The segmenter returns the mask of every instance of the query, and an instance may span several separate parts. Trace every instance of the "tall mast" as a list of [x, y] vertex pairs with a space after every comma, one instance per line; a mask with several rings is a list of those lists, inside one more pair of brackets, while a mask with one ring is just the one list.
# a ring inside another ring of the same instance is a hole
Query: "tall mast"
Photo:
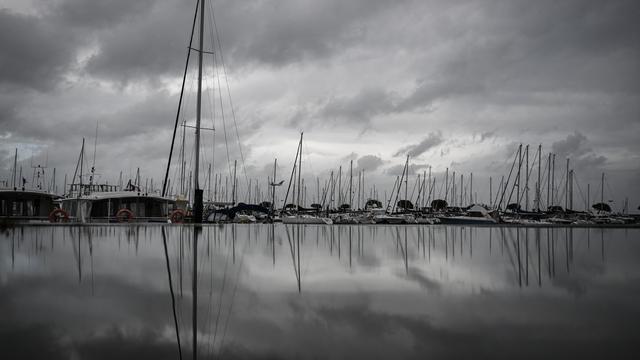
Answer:
[[[200, 0], [200, 18], [199, 37], [198, 62], [197, 100], [195, 134], [195, 164], [193, 180], [194, 192], [194, 223], [201, 223], [203, 207], [202, 191], [199, 184], [199, 172], [200, 150], [200, 132], [202, 109], [202, 80], [204, 44], [204, 24], [205, 0]], [[196, 354], [195, 341], [195, 336], [194, 339], [194, 359]]]
[[233, 205], [235, 205], [237, 197], [237, 172], [237, 160], [234, 160], [234, 167], [232, 183], [232, 201]]
[[555, 195], [555, 164], [556, 154], [553, 154], [552, 158], [551, 181], [551, 205], [555, 205], [555, 200], [556, 202]]
[[[517, 193], [516, 202], [517, 206], [516, 208], [519, 213], [520, 207], [520, 187], [521, 177], [522, 157], [522, 144], [519, 145], [518, 156], [518, 170], [517, 177], [516, 190], [517, 188], [516, 195]], [[508, 203], [507, 206], [509, 205]]]
[[341, 186], [342, 174], [342, 167], [340, 164], [338, 175], [338, 207], [340, 207], [341, 206], [343, 201], [342, 200]]
[[357, 195], [357, 199], [356, 208], [360, 208], [360, 204], [361, 186], [361, 178], [362, 172], [360, 171], [358, 171], [358, 184]]
[[91, 171], [89, 186], [93, 185], [95, 173], [95, 167], [96, 157], [97, 147], [98, 127], [98, 122], [96, 122], [96, 128], [94, 142], [94, 151], [92, 164]]
[[569, 158], [567, 158], [566, 163], [566, 167], [565, 186], [565, 209], [566, 211], [569, 207]]
[[525, 182], [525, 211], [529, 210], [528, 206], [529, 204], [529, 144], [527, 144], [525, 154], [526, 158], [525, 177], [526, 175]]
[[352, 177], [353, 167], [353, 160], [351, 160], [350, 163], [350, 171], [349, 190], [349, 207], [351, 210], [352, 206], [352, 185], [353, 181]]
[[301, 185], [301, 164], [303, 151], [302, 147], [303, 139], [303, 132], [301, 132], [300, 141], [298, 163], [298, 181], [297, 196], [297, 200], [298, 210], [300, 209], [301, 205], [300, 199]]
[[448, 167], [446, 168], [445, 177], [445, 195], [444, 199], [446, 203], [447, 200], [448, 194], [448, 189], [449, 185], [448, 180]]
[[431, 205], [428, 203], [431, 199], [432, 188], [431, 181], [432, 167], [430, 164], [429, 169], [429, 195], [424, 205], [427, 206]]
[[272, 188], [272, 200], [271, 211], [273, 214], [273, 212], [275, 208], [275, 199], [276, 179], [277, 159], [278, 158], [274, 159], [273, 179]]
[[541, 150], [542, 146], [543, 145], [539, 144], [538, 151], [538, 179], [536, 189], [537, 196], [536, 194], [537, 203], [536, 208], [537, 206], [537, 211], [540, 212], [541, 189]]
[[13, 187], [15, 190], [16, 186], [17, 166], [17, 154], [18, 150], [16, 147], [15, 151], [14, 160], [13, 178]]
[[79, 196], [77, 197], [80, 197], [82, 192], [82, 185], [83, 169], [84, 155], [85, 139], [83, 138], [81, 150], [80, 161], [80, 176], [79, 181], [80, 187]]
[[469, 205], [470, 205], [474, 204], [473, 189], [473, 173], [471, 173], [470, 176], [470, 201]]
[[452, 176], [452, 195], [451, 200], [452, 206], [455, 206], [456, 196], [456, 173], [457, 172], [453, 171]]
[[460, 181], [460, 205], [461, 207], [464, 206], [464, 202], [463, 204], [464, 198], [464, 174], [461, 174]]
[[211, 201], [211, 163], [209, 163], [208, 168], [207, 184], [208, 190], [208, 201]]
[[604, 203], [604, 186], [605, 174], [603, 171], [601, 179], [601, 203]]
[[548, 156], [547, 173], [548, 171], [547, 178], [547, 199], [546, 203], [547, 209], [551, 204], [550, 196], [551, 184], [551, 166], [552, 154], [550, 153], [549, 152]]
[[405, 204], [404, 208], [405, 212], [407, 211], [407, 207], [408, 203], [407, 204], [408, 198], [408, 187], [409, 167], [409, 155], [407, 155], [406, 165], [405, 166], [406, 170], [405, 185]]
[[491, 206], [492, 202], [492, 178], [490, 175], [489, 180], [489, 206]]

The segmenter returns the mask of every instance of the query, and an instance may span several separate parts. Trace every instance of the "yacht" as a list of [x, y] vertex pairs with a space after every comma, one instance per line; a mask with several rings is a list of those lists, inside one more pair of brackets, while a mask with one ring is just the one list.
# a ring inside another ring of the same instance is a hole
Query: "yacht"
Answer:
[[438, 216], [437, 219], [439, 219], [440, 223], [445, 224], [495, 224], [499, 222], [491, 216], [487, 209], [479, 205], [473, 205], [466, 211], [466, 215], [454, 216]]

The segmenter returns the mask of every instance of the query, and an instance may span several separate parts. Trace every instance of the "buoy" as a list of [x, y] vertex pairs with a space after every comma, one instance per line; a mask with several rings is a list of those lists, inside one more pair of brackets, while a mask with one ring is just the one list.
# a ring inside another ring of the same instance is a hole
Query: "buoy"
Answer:
[[116, 218], [118, 222], [130, 222], [133, 220], [134, 216], [133, 212], [131, 210], [125, 208], [119, 209], [116, 214]]
[[52, 210], [49, 215], [48, 218], [51, 223], [64, 222], [68, 222], [69, 220], [69, 216], [67, 212], [63, 209], [59, 208], [55, 208], [57, 209]]

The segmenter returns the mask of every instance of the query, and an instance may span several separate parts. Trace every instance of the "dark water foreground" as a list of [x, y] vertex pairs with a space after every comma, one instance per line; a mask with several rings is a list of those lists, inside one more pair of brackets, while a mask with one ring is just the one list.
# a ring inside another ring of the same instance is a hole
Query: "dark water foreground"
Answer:
[[[511, 228], [424, 226], [290, 226], [280, 225], [207, 226], [195, 235], [193, 226], [19, 227], [0, 233], [0, 359], [179, 359], [175, 320], [177, 320], [183, 358], [193, 358], [192, 306], [193, 242], [197, 235], [197, 324], [198, 358], [321, 358], [349, 359], [506, 358], [637, 358], [640, 331], [640, 229]], [[176, 312], [174, 320], [169, 277], [173, 286]]]

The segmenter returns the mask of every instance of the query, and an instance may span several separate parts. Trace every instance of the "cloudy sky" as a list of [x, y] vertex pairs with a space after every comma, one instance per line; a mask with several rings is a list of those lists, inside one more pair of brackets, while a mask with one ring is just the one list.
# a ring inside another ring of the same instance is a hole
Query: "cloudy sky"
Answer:
[[[603, 170], [607, 175], [604, 197], [615, 200], [618, 209], [628, 195], [633, 210], [640, 205], [640, 85], [638, 1], [410, 0], [259, 0], [245, 1], [215, 0], [207, 9], [205, 48], [205, 69], [204, 126], [215, 127], [215, 153], [212, 148], [213, 131], [204, 130], [203, 167], [215, 157], [214, 171], [228, 176], [230, 162], [238, 160], [241, 177], [264, 179], [277, 156], [283, 178], [290, 170], [300, 131], [305, 133], [303, 172], [310, 184], [354, 160], [354, 168], [365, 170], [367, 183], [389, 190], [408, 153], [414, 172], [423, 172], [429, 164], [439, 177], [447, 167], [466, 176], [474, 172], [474, 191], [479, 201], [488, 202], [488, 177], [506, 176], [518, 143], [531, 144], [531, 162], [538, 145], [542, 143], [543, 165], [548, 152], [555, 152], [559, 183], [568, 156], [580, 187], [574, 191], [576, 207], [583, 207], [587, 184], [591, 184], [593, 200]], [[101, 181], [117, 182], [121, 170], [127, 178], [139, 167], [144, 177], [160, 181], [169, 149], [196, 0], [2, 0], [0, 7], [0, 103], [0, 181], [10, 177], [15, 147], [29, 182], [32, 163], [57, 167], [59, 188], [66, 173], [72, 176], [83, 137], [87, 139], [87, 165], [92, 162], [96, 123], [98, 127], [96, 165]], [[195, 73], [189, 70], [182, 120], [192, 125], [195, 111]], [[187, 136], [186, 163], [192, 158], [192, 140]], [[211, 8], [215, 16], [217, 33], [212, 25]]]

